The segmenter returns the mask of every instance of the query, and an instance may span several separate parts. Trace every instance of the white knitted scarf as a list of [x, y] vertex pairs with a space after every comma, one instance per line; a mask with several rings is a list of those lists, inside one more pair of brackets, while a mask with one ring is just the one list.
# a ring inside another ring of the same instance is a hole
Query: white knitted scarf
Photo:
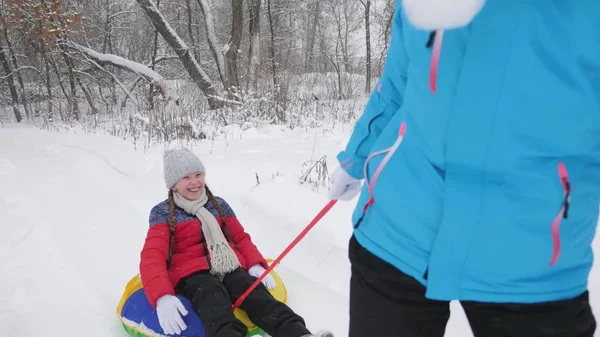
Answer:
[[235, 253], [227, 241], [215, 217], [204, 207], [208, 200], [205, 188], [200, 196], [197, 200], [190, 200], [185, 198], [178, 193], [174, 191], [174, 200], [175, 204], [184, 210], [189, 214], [194, 215], [200, 220], [203, 233], [209, 250], [212, 267], [210, 272], [214, 275], [223, 276], [239, 267], [240, 263]]

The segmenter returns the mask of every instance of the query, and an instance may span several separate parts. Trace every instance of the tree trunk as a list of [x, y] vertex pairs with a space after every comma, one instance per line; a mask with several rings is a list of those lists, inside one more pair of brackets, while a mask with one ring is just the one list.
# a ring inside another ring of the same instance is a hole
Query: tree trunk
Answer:
[[275, 111], [277, 120], [281, 123], [285, 123], [286, 121], [285, 115], [283, 112], [285, 109], [285, 95], [282, 91], [278, 84], [277, 73], [277, 66], [275, 40], [275, 36], [274, 23], [272, 11], [271, 6], [271, 0], [267, 0], [267, 12], [269, 20], [270, 40], [270, 61], [272, 69], [272, 73], [273, 89], [275, 94], [276, 100]]
[[95, 105], [90, 93], [84, 85], [79, 77], [76, 77], [78, 84], [79, 85], [87, 100], [89, 105], [92, 110], [92, 114], [95, 115], [99, 113], [99, 111]]
[[366, 41], [365, 39], [366, 45], [366, 71], [365, 92], [368, 94], [371, 90], [371, 53], [370, 30], [370, 14], [371, 0], [365, 0], [364, 4], [365, 10], [365, 23]]
[[[153, 47], [151, 63], [151, 69], [155, 71], [156, 60], [158, 49], [158, 34], [159, 36], [158, 30], [155, 30], [154, 33], [153, 43]], [[149, 102], [150, 110], [154, 110], [154, 97], [153, 92], [155, 91], [154, 84], [151, 83], [150, 86], [148, 94], [148, 98]], [[158, 10], [160, 6], [160, 0], [157, 0], [156, 6]]]
[[267, 0], [267, 11], [269, 20], [270, 38], [270, 55], [271, 59], [270, 61], [272, 69], [272, 73], [273, 87], [276, 92], [278, 91], [277, 72], [277, 62], [275, 56], [275, 40], [274, 25], [272, 12], [271, 7], [271, 0]]
[[[31, 116], [30, 110], [25, 90], [23, 78], [19, 70], [16, 75], [21, 91], [21, 102], [24, 108], [27, 117]], [[19, 67], [14, 50], [14, 49], [8, 36], [8, 34], [5, 34], [4, 38], [6, 42], [12, 63], [14, 69], [19, 69]]]
[[313, 19], [309, 26], [307, 43], [306, 50], [305, 67], [304, 71], [309, 72], [314, 71], [314, 48], [316, 37], [316, 33], [319, 21], [320, 13], [320, 0], [315, 1], [315, 9], [313, 15]]
[[[187, 14], [187, 23], [188, 33], [192, 48], [193, 54], [197, 62], [200, 64], [200, 59], [198, 56], [196, 45], [196, 42], [193, 30], [193, 16], [192, 5], [190, 0], [186, 0]], [[158, 9], [158, 4], [159, 0], [157, 0], [157, 7]]]
[[144, 11], [156, 29], [175, 52], [183, 64], [188, 73], [199, 89], [203, 92], [207, 99], [210, 109], [214, 109], [223, 107], [223, 100], [214, 86], [204, 71], [202, 70], [185, 43], [177, 34], [158, 10], [152, 0], [136, 0], [140, 6]]
[[390, 8], [387, 18], [384, 33], [384, 49], [382, 53], [382, 55], [386, 55], [387, 54], [387, 50], [389, 46], [390, 40], [393, 21], [395, 13], [394, 12], [394, 6], [392, 5], [385, 8]]
[[71, 91], [68, 98], [69, 106], [69, 111], [72, 116], [76, 121], [80, 121], [80, 114], [76, 88], [76, 82], [74, 70], [73, 65], [70, 58], [64, 49], [60, 44], [59, 48], [67, 66], [69, 78], [69, 82]]
[[22, 118], [21, 113], [19, 109], [19, 100], [18, 95], [14, 81], [14, 75], [9, 62], [6, 56], [7, 50], [0, 44], [0, 61], [7, 75], [7, 78], [12, 100], [13, 104], [12, 104], [15, 117], [17, 122], [21, 122]]
[[226, 63], [226, 74], [228, 81], [228, 91], [235, 94], [239, 92], [239, 78], [237, 68], [237, 54], [241, 43], [243, 28], [243, 0], [232, 0], [232, 16], [231, 35], [225, 55]]
[[[67, 100], [69, 100], [69, 96], [62, 82], [62, 78], [61, 78], [59, 69], [58, 68], [54, 59], [53, 59], [50, 54], [50, 57], [49, 61], [53, 68], [53, 69], [57, 76], [58, 82], [64, 95]], [[59, 112], [60, 114], [61, 120], [65, 121], [65, 117], [63, 113], [62, 109], [59, 108]], [[48, 56], [47, 54], [43, 54], [43, 55]]]
[[350, 17], [348, 12], [349, 8], [348, 7], [348, 3], [344, 3], [343, 7], [344, 15], [344, 34], [341, 47], [342, 47], [343, 58], [344, 62], [344, 71], [347, 73], [351, 72], [350, 71], [349, 67], [350, 65], [348, 47], [349, 41], [348, 43], [349, 37], [349, 27]]
[[224, 73], [225, 63], [223, 55], [218, 47], [219, 45], [218, 39], [216, 33], [214, 18], [212, 9], [208, 0], [197, 0], [204, 17], [204, 22], [205, 26], [206, 36], [209, 46], [211, 53], [215, 61], [220, 78], [225, 88], [228, 88], [229, 84], [226, 77]]
[[49, 121], [52, 122], [53, 120], [53, 106], [52, 102], [53, 98], [52, 88], [50, 82], [51, 78], [50, 71], [50, 65], [46, 55], [45, 52], [42, 52], [42, 56], [44, 60], [46, 73], [46, 88], [48, 96], [48, 110], [47, 112], [48, 116], [47, 116]]
[[[106, 0], [105, 9], [106, 13], [105, 24], [105, 33], [103, 42], [102, 53], [113, 53], [113, 42], [112, 38], [113, 34], [112, 28], [113, 26], [113, 22], [112, 8], [115, 0]], [[111, 98], [111, 102], [113, 106], [116, 106], [118, 102], [117, 85], [115, 77], [111, 77], [111, 89], [112, 93]], [[111, 5], [111, 1], [113, 2]]]
[[248, 83], [247, 87], [249, 90], [256, 91], [258, 84], [258, 69], [260, 62], [260, 14], [261, 0], [248, 0], [250, 20], [249, 21], [249, 36], [250, 38], [248, 59], [249, 63], [249, 68]]

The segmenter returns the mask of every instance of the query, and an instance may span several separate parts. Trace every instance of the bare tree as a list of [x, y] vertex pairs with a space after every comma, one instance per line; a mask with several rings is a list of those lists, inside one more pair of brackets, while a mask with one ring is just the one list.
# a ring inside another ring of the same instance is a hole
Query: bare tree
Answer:
[[149, 18], [155, 28], [176, 53], [194, 82], [205, 95], [207, 99], [210, 108], [213, 109], [223, 107], [224, 103], [217, 90], [210, 79], [196, 61], [186, 44], [177, 34], [162, 15], [152, 0], [136, 0]]
[[267, 10], [269, 25], [270, 38], [269, 42], [270, 42], [269, 48], [270, 52], [270, 58], [269, 62], [272, 68], [272, 77], [274, 91], [278, 87], [277, 76], [277, 62], [275, 56], [275, 37], [274, 24], [273, 13], [271, 7], [271, 0], [267, 0]]
[[231, 0], [232, 8], [231, 32], [229, 41], [225, 48], [226, 70], [226, 75], [228, 79], [227, 83], [228, 85], [228, 91], [234, 94], [239, 93], [240, 84], [239, 81], [237, 57], [239, 48], [241, 44], [243, 28], [243, 0]]
[[305, 50], [306, 56], [304, 64], [304, 71], [307, 72], [312, 71], [313, 64], [314, 60], [314, 48], [317, 35], [317, 30], [319, 22], [321, 11], [321, 0], [317, 0], [312, 3], [314, 9], [308, 13], [308, 28], [306, 36], [306, 43]]
[[365, 89], [365, 93], [369, 93], [371, 90], [371, 53], [370, 30], [370, 16], [371, 0], [359, 0], [362, 5], [363, 5], [364, 9], [365, 31], [366, 60], [366, 65], [365, 63], [366, 70]]
[[18, 123], [22, 120], [22, 116], [19, 107], [19, 101], [17, 92], [16, 87], [14, 81], [13, 70], [10, 65], [7, 58], [7, 50], [0, 44], [0, 62], [6, 74], [6, 79], [8, 79], [8, 83], [11, 95], [12, 101], [12, 106], [15, 117]]
[[16, 72], [16, 77], [18, 81], [21, 91], [21, 95], [20, 99], [24, 109], [27, 117], [31, 116], [30, 110], [25, 89], [23, 77], [19, 69], [20, 69], [14, 49], [10, 40], [9, 36], [4, 31], [4, 38], [6, 45], [5, 53], [7, 50], [9, 53], [12, 65]]
[[204, 20], [206, 35], [210, 49], [216, 64], [219, 76], [225, 88], [228, 88], [230, 84], [226, 79], [224, 72], [225, 63], [223, 55], [218, 47], [219, 43], [218, 37], [217, 37], [212, 5], [210, 0], [197, 0], [198, 3], [204, 16]]
[[[151, 61], [151, 66], [149, 67], [153, 70], [155, 70], [156, 65], [156, 61], [158, 50], [158, 38], [159, 34], [158, 29], [154, 31], [153, 45]], [[150, 109], [154, 109], [154, 94], [153, 96], [154, 89], [154, 85], [155, 84], [151, 83], [148, 95], [148, 99], [150, 104]], [[156, 6], [158, 10], [160, 5], [160, 0], [157, 0]]]
[[260, 16], [261, 0], [248, 0], [249, 10], [249, 41], [250, 39], [248, 56], [249, 62], [249, 73], [247, 77], [249, 83], [248, 88], [256, 92], [258, 81], [258, 68], [260, 64]]

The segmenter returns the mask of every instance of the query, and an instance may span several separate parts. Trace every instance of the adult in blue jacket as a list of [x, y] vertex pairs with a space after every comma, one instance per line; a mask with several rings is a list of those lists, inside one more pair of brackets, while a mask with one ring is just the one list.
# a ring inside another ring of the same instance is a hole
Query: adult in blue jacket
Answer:
[[391, 40], [382, 76], [356, 125], [345, 149], [337, 156], [341, 166], [332, 174], [331, 199], [350, 200], [361, 191], [351, 220], [355, 228], [349, 250], [352, 272], [350, 302], [350, 336], [442, 337], [449, 317], [449, 300], [460, 300], [475, 336], [492, 337], [592, 337], [597, 326], [588, 301], [588, 276], [593, 263], [592, 242], [597, 226], [600, 197], [600, 0], [565, 0], [547, 1], [525, 0], [397, 0]]

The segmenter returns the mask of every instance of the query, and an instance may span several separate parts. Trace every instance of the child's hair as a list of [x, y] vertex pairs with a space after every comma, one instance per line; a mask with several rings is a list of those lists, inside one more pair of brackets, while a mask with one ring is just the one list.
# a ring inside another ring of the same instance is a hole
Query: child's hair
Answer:
[[[170, 246], [168, 258], [167, 266], [169, 266], [171, 258], [174, 252], [175, 242], [175, 236], [174, 236], [176, 225], [177, 225], [175, 211], [174, 193], [172, 189], [169, 189], [168, 196], [168, 220], [170, 231]], [[221, 228], [225, 237], [229, 242], [233, 243], [231, 237], [230, 231], [226, 226], [226, 213], [222, 206], [214, 196], [206, 184], [204, 188], [205, 188], [208, 200], [215, 208], [219, 214], [222, 222]]]

